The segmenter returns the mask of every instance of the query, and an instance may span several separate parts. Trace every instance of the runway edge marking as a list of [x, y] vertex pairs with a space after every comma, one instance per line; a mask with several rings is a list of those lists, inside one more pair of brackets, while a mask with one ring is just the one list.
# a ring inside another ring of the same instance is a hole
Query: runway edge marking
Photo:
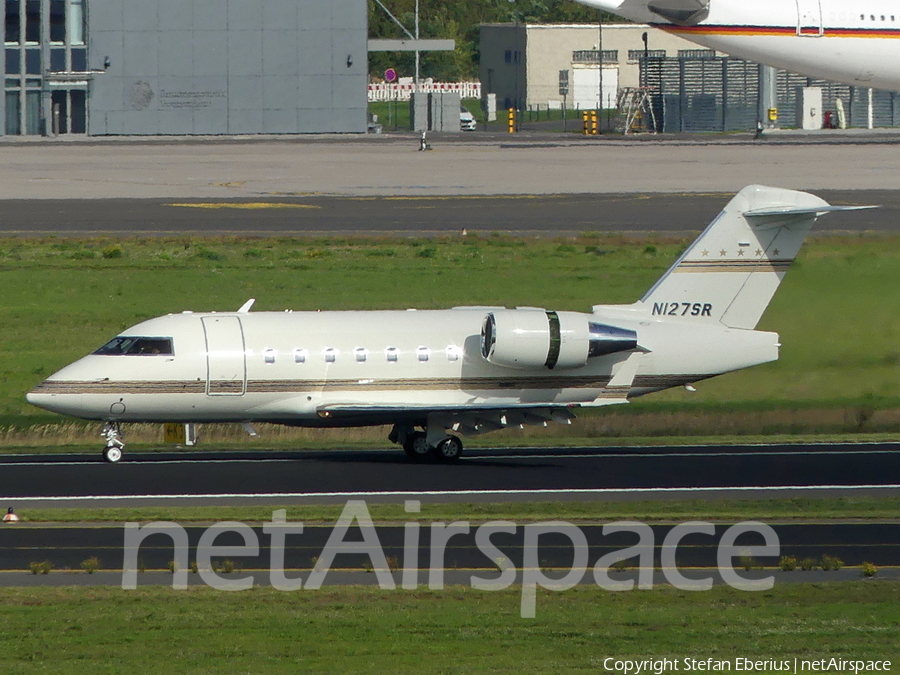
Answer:
[[136, 500], [219, 499], [297, 498], [302, 497], [338, 497], [342, 498], [375, 497], [446, 496], [492, 496], [579, 494], [612, 494], [698, 492], [723, 492], [843, 490], [876, 490], [900, 489], [898, 484], [877, 485], [877, 484], [859, 485], [770, 486], [702, 487], [607, 488], [585, 489], [490, 490], [405, 491], [363, 492], [316, 492], [294, 493], [232, 493], [152, 495], [95, 495], [73, 496], [0, 496], [0, 501], [71, 501], [94, 500], [113, 501]]

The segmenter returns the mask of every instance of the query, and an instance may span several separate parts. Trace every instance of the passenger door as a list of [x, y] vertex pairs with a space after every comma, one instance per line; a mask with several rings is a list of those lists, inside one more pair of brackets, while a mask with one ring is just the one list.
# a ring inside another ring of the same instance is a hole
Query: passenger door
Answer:
[[797, 35], [805, 37], [821, 37], [824, 33], [822, 18], [821, 0], [796, 0], [798, 14]]
[[236, 316], [213, 316], [202, 318], [207, 350], [207, 378], [206, 393], [210, 396], [242, 396], [246, 391], [246, 351], [243, 331], [240, 318]]

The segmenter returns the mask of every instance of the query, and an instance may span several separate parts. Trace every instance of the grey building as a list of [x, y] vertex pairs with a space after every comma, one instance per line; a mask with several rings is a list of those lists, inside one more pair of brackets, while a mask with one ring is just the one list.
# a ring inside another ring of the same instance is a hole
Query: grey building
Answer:
[[1, 134], [14, 135], [48, 134], [133, 135], [355, 133], [366, 132], [367, 82], [367, 6], [365, 0], [1, 0], [5, 5], [5, 93], [0, 102]]

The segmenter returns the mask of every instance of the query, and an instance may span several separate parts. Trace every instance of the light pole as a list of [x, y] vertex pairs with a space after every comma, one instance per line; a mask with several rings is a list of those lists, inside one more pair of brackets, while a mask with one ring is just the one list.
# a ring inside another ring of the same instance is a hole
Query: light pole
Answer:
[[419, 14], [419, 0], [416, 0], [415, 7], [415, 39], [416, 43], [415, 58], [415, 75], [414, 88], [417, 95], [419, 92], [420, 64], [420, 53], [418, 44], [420, 37]]
[[[599, 105], [598, 113], [601, 123], [603, 116], [603, 22], [602, 24], [603, 12], [599, 10], [598, 31], [598, 46], [599, 68], [599, 95], [598, 93]], [[602, 126], [598, 131], [602, 134]]]
[[520, 43], [520, 20], [518, 8], [515, 0], [508, 0], [513, 7], [515, 26], [515, 38], [513, 54], [514, 76], [514, 91], [515, 99], [513, 107], [516, 113], [515, 118], [516, 130], [518, 130], [520, 109], [519, 80], [519, 69], [521, 60]]

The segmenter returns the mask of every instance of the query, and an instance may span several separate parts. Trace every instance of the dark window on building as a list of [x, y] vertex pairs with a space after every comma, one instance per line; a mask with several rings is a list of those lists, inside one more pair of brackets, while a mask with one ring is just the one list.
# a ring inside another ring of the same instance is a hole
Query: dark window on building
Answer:
[[19, 0], [7, 0], [5, 11], [6, 16], [5, 21], [5, 42], [10, 43], [19, 43], [21, 38], [20, 13], [20, 5]]
[[506, 65], [507, 64], [511, 64], [512, 62], [512, 51], [510, 50], [506, 50], [504, 56]]
[[50, 70], [54, 72], [61, 72], [66, 70], [66, 49], [52, 49], [50, 52]]
[[37, 75], [41, 74], [41, 51], [38, 49], [28, 49], [25, 53], [25, 68], [26, 74], [33, 74]]
[[26, 0], [26, 27], [25, 34], [26, 42], [37, 43], [41, 41], [40, 20], [41, 16], [40, 11], [41, 0]]
[[66, 91], [58, 90], [60, 91], [53, 91], [51, 96], [54, 131], [60, 134], [64, 134], [68, 133], [68, 97]]
[[18, 49], [5, 49], [5, 72], [8, 74], [21, 74], [21, 68], [20, 53]]
[[519, 51], [515, 51], [514, 54], [514, 62], [518, 65], [521, 61], [521, 52]]
[[7, 91], [5, 94], [5, 130], [7, 135], [17, 135], [21, 133], [20, 118], [20, 91]]
[[25, 111], [26, 115], [26, 124], [25, 133], [31, 135], [37, 135], [41, 134], [41, 100], [42, 94], [40, 90], [35, 91], [26, 91], [26, 107]]
[[86, 49], [72, 49], [72, 70], [76, 72], [87, 72], [86, 53]]
[[74, 90], [71, 93], [71, 125], [70, 132], [76, 134], [82, 134], [86, 133], [86, 91]]
[[65, 0], [51, 0], [50, 5], [50, 16], [49, 20], [50, 38], [50, 42], [65, 42], [66, 36], [66, 4]]

